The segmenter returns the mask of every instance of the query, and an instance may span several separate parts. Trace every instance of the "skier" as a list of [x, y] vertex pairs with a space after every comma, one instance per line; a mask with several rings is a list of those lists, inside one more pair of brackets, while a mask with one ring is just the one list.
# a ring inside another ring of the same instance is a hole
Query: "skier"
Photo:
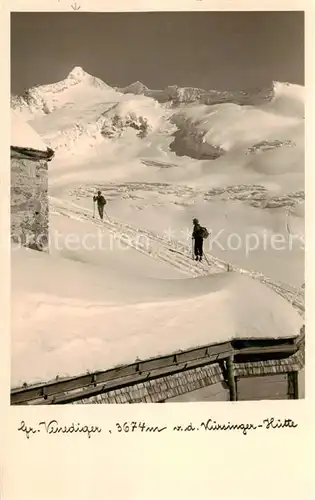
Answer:
[[194, 229], [193, 227], [192, 239], [194, 239], [194, 248], [195, 260], [197, 261], [201, 261], [203, 256], [203, 239], [208, 237], [209, 235], [207, 229], [201, 226], [198, 219], [194, 218], [193, 221]]
[[101, 220], [103, 220], [104, 210], [104, 206], [105, 206], [107, 202], [103, 195], [102, 194], [99, 190], [97, 196], [93, 196], [93, 199], [94, 203], [97, 202], [97, 206], [99, 214]]

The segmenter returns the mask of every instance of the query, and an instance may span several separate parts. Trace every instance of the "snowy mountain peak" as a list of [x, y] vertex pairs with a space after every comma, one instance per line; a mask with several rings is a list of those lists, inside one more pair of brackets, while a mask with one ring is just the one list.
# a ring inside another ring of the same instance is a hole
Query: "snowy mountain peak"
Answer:
[[34, 117], [49, 114], [55, 110], [74, 102], [77, 99], [81, 100], [84, 93], [86, 99], [94, 93], [98, 93], [104, 91], [116, 92], [100, 79], [91, 75], [83, 70], [81, 66], [75, 66], [65, 79], [51, 84], [38, 85], [27, 90], [20, 96], [12, 96], [11, 101], [11, 108], [22, 114], [26, 120], [33, 119]]
[[274, 82], [272, 83], [274, 94], [276, 95], [280, 93], [286, 93], [286, 94], [290, 93], [291, 95], [295, 95], [296, 97], [304, 100], [305, 94], [304, 86], [287, 82], [272, 81]]
[[67, 79], [70, 79], [81, 80], [91, 75], [89, 75], [89, 74], [84, 71], [82, 67], [78, 66], [75, 66], [69, 74], [68, 73]]
[[78, 84], [85, 84], [91, 87], [104, 90], [112, 88], [109, 86], [100, 79], [86, 72], [83, 68], [79, 66], [75, 66], [68, 75], [64, 81], [67, 87], [69, 84], [71, 87]]
[[120, 90], [124, 93], [131, 93], [137, 95], [145, 95], [147, 94], [149, 90], [148, 87], [141, 82], [140, 81], [136, 81], [122, 89]]
[[142, 82], [138, 80], [134, 82], [128, 87], [141, 87], [141, 88], [149, 90], [148, 89], [148, 87]]

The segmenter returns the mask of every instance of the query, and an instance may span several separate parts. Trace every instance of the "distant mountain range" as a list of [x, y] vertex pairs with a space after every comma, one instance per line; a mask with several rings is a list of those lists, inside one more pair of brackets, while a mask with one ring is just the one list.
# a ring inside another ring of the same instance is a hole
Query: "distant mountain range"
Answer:
[[79, 85], [83, 85], [96, 89], [117, 92], [123, 94], [128, 94], [141, 95], [152, 98], [160, 103], [169, 103], [171, 107], [175, 107], [181, 104], [196, 103], [211, 105], [223, 103], [234, 103], [240, 105], [258, 105], [271, 100], [275, 94], [275, 83], [273, 82], [269, 87], [250, 91], [235, 90], [221, 91], [215, 89], [211, 90], [205, 90], [200, 88], [190, 87], [182, 87], [175, 85], [171, 85], [161, 90], [153, 90], [148, 88], [144, 83], [137, 81], [123, 88], [109, 86], [100, 79], [93, 76], [84, 71], [81, 67], [75, 67], [64, 80], [51, 84], [41, 85], [32, 87], [26, 90], [20, 95], [13, 95], [11, 98], [11, 108], [18, 110], [27, 110], [32, 114], [37, 111], [41, 111], [47, 114], [58, 107], [58, 98], [62, 98], [66, 91]]
[[144, 83], [137, 81], [124, 88], [111, 87], [101, 80], [84, 71], [81, 67], [75, 67], [64, 80], [54, 83], [32, 87], [19, 96], [11, 96], [11, 107], [25, 120], [30, 122], [33, 127], [51, 148], [61, 153], [89, 157], [95, 145], [108, 141], [127, 140], [124, 144], [130, 154], [138, 139], [143, 140], [140, 147], [145, 151], [149, 148], [159, 151], [174, 152], [178, 156], [186, 156], [197, 159], [216, 159], [230, 151], [242, 149], [246, 154], [259, 151], [270, 149], [287, 147], [295, 144], [295, 127], [301, 127], [304, 117], [304, 87], [288, 83], [272, 82], [268, 88], [257, 89], [250, 92], [238, 90], [233, 91], [206, 90], [198, 88], [172, 85], [160, 90], [149, 89]]

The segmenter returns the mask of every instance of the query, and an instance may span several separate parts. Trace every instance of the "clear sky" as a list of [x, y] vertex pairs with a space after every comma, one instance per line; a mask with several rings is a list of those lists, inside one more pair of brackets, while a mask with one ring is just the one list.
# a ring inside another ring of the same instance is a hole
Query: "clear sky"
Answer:
[[82, 66], [84, 70], [114, 86], [125, 86], [138, 79], [153, 89], [161, 89], [168, 85], [193, 86], [208, 89], [247, 89], [260, 87], [274, 80], [304, 84], [304, 12], [212, 12], [96, 13], [71, 12], [67, 13], [11, 13], [11, 82], [12, 92], [19, 93], [33, 85], [51, 83], [65, 78], [74, 66]]

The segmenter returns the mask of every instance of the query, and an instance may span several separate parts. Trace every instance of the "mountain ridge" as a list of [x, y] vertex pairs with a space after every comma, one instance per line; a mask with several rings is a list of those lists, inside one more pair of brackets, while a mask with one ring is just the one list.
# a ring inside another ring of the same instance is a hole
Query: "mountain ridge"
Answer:
[[210, 105], [226, 103], [232, 103], [240, 105], [261, 105], [270, 101], [287, 87], [295, 89], [301, 87], [290, 83], [272, 82], [269, 86], [250, 91], [236, 90], [229, 90], [205, 89], [189, 86], [182, 87], [177, 85], [170, 85], [162, 89], [150, 89], [142, 81], [136, 81], [125, 87], [112, 87], [99, 78], [88, 73], [80, 66], [75, 66], [64, 79], [51, 84], [37, 85], [25, 90], [21, 95], [11, 95], [11, 107], [18, 112], [22, 112], [29, 120], [36, 114], [48, 114], [56, 110], [67, 93], [73, 90], [84, 87], [89, 90], [110, 91], [118, 95], [125, 94], [141, 95], [155, 100], [162, 104], [168, 104], [172, 107], [177, 107], [182, 104], [195, 103]]
[[52, 149], [57, 150], [58, 154], [83, 157], [94, 153], [95, 147], [102, 144], [110, 149], [128, 148], [128, 155], [135, 147], [147, 154], [174, 152], [176, 156], [213, 160], [241, 147], [245, 151], [263, 151], [257, 144], [264, 143], [269, 148], [294, 146], [295, 129], [304, 118], [304, 88], [289, 83], [273, 82], [268, 88], [258, 89], [252, 94], [241, 91], [204, 90], [193, 87], [182, 87], [171, 85], [162, 90], [150, 90], [143, 82], [137, 81], [124, 88], [114, 88], [88, 73], [81, 66], [75, 66], [64, 80], [51, 84], [33, 87], [20, 96], [11, 97], [11, 107], [27, 121], [31, 122], [33, 127]]

